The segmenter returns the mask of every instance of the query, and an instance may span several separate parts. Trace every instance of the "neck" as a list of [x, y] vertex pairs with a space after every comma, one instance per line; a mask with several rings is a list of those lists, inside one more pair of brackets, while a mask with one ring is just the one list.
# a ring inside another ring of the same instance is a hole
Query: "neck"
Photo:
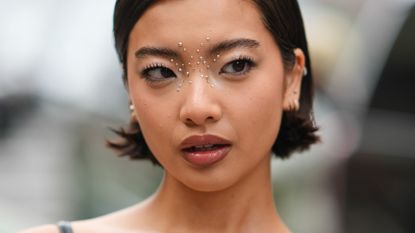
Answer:
[[[270, 159], [266, 158], [252, 172], [248, 174], [237, 183], [223, 190], [212, 192], [201, 192], [191, 189], [180, 182], [173, 177], [166, 173], [159, 189], [151, 199], [147, 202], [149, 211], [153, 210], [153, 213], [156, 219], [162, 219], [163, 228], [172, 230], [176, 229], [180, 232], [287, 232], [275, 209], [272, 193], [272, 188], [270, 170]], [[179, 226], [186, 226], [186, 229], [178, 227]]]

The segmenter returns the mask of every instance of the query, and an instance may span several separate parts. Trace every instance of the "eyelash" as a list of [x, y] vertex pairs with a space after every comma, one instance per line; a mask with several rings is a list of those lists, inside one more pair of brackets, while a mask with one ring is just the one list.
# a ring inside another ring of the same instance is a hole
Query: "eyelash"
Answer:
[[[238, 76], [244, 75], [251, 71], [251, 69], [256, 67], [257, 65], [257, 64], [253, 58], [243, 55], [240, 56], [225, 64], [221, 69], [219, 73], [219, 74], [223, 74], [222, 73], [227, 75]], [[228, 73], [224, 72], [224, 68], [228, 66], [236, 63], [237, 62], [245, 62], [248, 67], [244, 72], [240, 73], [236, 72], [236, 74], [234, 73]]]
[[141, 76], [147, 81], [152, 82], [161, 82], [166, 80], [168, 79], [156, 78], [154, 78], [151, 74], [150, 76], [150, 72], [155, 70], [158, 69], [166, 69], [165, 71], [171, 72], [175, 77], [176, 77], [175, 73], [169, 68], [166, 66], [160, 63], [155, 63], [145, 66], [141, 72]]
[[[219, 74], [222, 74], [232, 76], [242, 76], [246, 74], [251, 71], [251, 69], [256, 67], [257, 65], [253, 58], [246, 56], [242, 55], [238, 57], [227, 63], [223, 66], [219, 72]], [[141, 76], [147, 81], [151, 83], [162, 82], [167, 80], [171, 77], [177, 77], [175, 73], [169, 68], [161, 63], [154, 63], [148, 65], [143, 68], [141, 72]], [[247, 69], [242, 72], [226, 72], [225, 69], [226, 68], [231, 65], [233, 65], [237, 62], [242, 62], [244, 63], [244, 67], [242, 68]], [[167, 77], [156, 78], [149, 73], [158, 69], [164, 69], [166, 70], [161, 70], [158, 72], [166, 71], [171, 73], [171, 76]], [[247, 64], [247, 68], [245, 67]]]

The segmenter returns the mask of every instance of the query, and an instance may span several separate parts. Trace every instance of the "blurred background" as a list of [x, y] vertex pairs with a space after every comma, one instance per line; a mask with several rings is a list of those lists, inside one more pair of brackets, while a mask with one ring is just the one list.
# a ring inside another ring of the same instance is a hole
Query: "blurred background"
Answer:
[[[121, 72], [113, 46], [112, 29], [112, 12], [115, 1], [83, 0], [64, 1], [60, 0], [0, 0], [0, 232], [13, 232], [40, 224], [94, 217], [120, 209], [144, 199], [156, 189], [162, 176], [162, 170], [149, 162], [133, 161], [115, 156], [105, 145], [105, 140], [115, 137], [107, 127], [119, 127], [129, 120], [128, 101], [120, 76]], [[323, 142], [305, 153], [296, 155], [285, 161], [274, 159], [272, 164], [275, 197], [279, 211], [293, 232], [320, 233], [376, 232], [403, 233], [415, 232], [415, 103], [415, 70], [415, 0], [300, 0], [311, 50], [316, 86], [315, 113]]]

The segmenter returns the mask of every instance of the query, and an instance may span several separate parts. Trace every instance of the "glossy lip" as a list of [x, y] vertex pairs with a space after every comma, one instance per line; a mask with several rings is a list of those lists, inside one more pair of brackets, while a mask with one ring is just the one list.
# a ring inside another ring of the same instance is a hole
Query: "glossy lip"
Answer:
[[[194, 135], [186, 138], [180, 145], [180, 150], [182, 151], [184, 159], [193, 165], [198, 166], [204, 167], [209, 166], [220, 161], [226, 157], [231, 148], [231, 143], [230, 141], [217, 136], [211, 135]], [[203, 151], [186, 151], [185, 149], [195, 146], [212, 145], [215, 144], [220, 144], [225, 146], [219, 148], [215, 148], [211, 150]]]

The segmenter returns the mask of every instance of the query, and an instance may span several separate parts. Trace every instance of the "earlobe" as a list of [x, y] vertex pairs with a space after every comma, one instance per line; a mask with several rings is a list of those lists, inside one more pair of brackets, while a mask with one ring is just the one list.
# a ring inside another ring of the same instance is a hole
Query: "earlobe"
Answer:
[[300, 103], [299, 103], [301, 91], [301, 85], [303, 76], [307, 75], [307, 70], [305, 66], [305, 56], [302, 50], [298, 48], [294, 50], [295, 58], [295, 64], [291, 70], [287, 73], [286, 80], [286, 86], [284, 95], [283, 106], [284, 111], [298, 111], [300, 108]]

